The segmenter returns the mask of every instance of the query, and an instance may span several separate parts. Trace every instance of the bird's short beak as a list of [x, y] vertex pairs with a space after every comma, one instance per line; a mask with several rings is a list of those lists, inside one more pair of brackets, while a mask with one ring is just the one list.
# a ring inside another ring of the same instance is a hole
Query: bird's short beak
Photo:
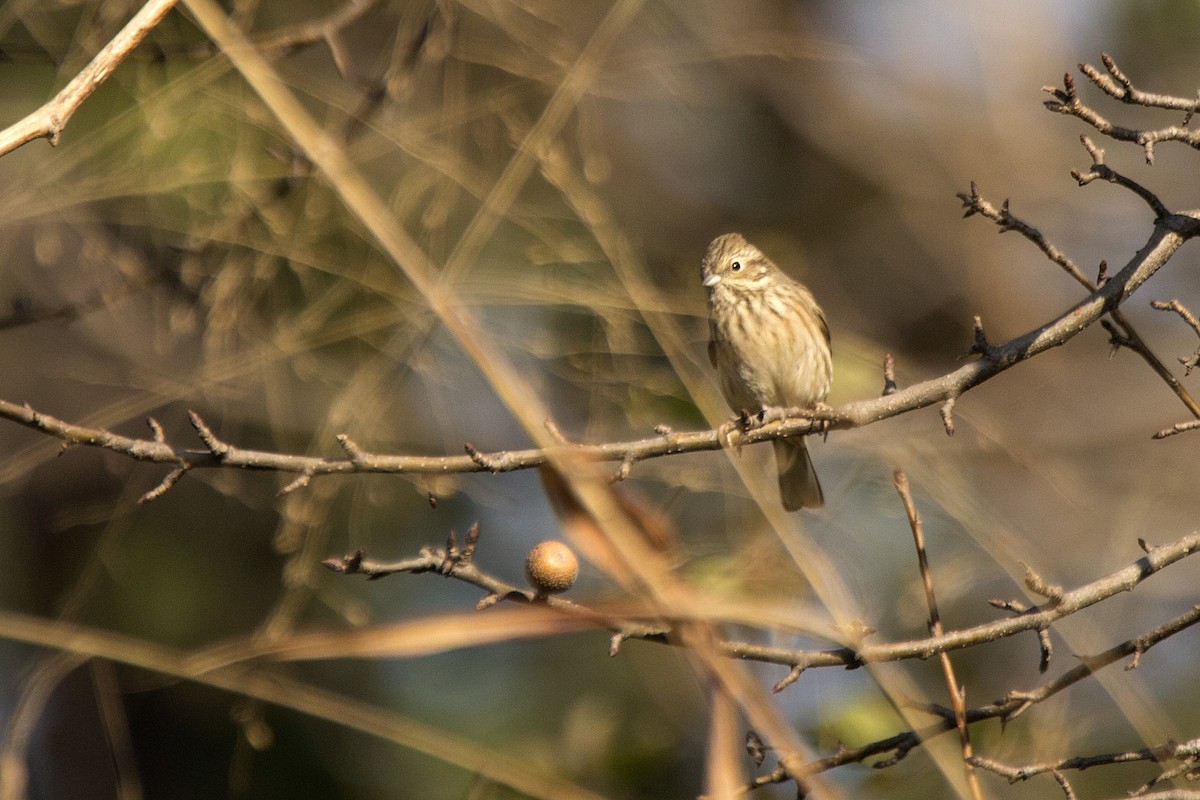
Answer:
[[702, 285], [707, 288], [711, 288], [718, 284], [721, 280], [721, 276], [715, 273], [706, 275], [702, 274]]

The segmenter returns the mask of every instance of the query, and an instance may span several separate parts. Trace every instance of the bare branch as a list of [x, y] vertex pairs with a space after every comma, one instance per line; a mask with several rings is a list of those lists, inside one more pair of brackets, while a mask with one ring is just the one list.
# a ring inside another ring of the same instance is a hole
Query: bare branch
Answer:
[[895, 360], [893, 354], [889, 352], [885, 355], [883, 364], [884, 386], [881, 395], [886, 396], [894, 393], [898, 389], [895, 376]]
[[1168, 215], [1170, 211], [1155, 194], [1137, 182], [1112, 169], [1104, 163], [1104, 150], [1095, 146], [1087, 135], [1080, 135], [1081, 142], [1093, 160], [1093, 165], [1085, 172], [1073, 169], [1070, 173], [1080, 186], [1084, 186], [1098, 179], [1119, 185], [1132, 191], [1147, 203], [1158, 218]]
[[0, 132], [0, 157], [35, 139], [46, 138], [55, 146], [61, 132], [77, 109], [111, 74], [127, 55], [135, 49], [175, 4], [178, 0], [149, 0], [142, 8], [110, 42], [52, 99], [36, 111]]
[[[901, 499], [914, 541], [918, 556], [918, 564], [929, 613], [929, 630], [932, 636], [940, 636], [944, 633], [937, 605], [932, 574], [929, 564], [925, 544], [923, 521], [913, 501], [908, 477], [903, 470], [895, 469], [892, 481]], [[961, 750], [965, 764], [965, 777], [974, 800], [982, 800], [983, 795], [974, 766], [971, 760], [974, 753], [967, 722], [964, 692], [958, 683], [953, 665], [948, 653], [942, 652], [939, 657], [954, 712], [955, 725], [959, 733]], [[944, 415], [949, 433], [954, 430], [947, 411]]]
[[[992, 704], [967, 710], [966, 715], [969, 724], [991, 719], [1010, 720], [1037, 703], [1043, 701], [1103, 668], [1136, 652], [1143, 652], [1173, 635], [1200, 622], [1200, 605], [1137, 638], [1122, 643], [1096, 656], [1084, 659], [1082, 663], [1058, 678], [1029, 691], [1012, 693], [1004, 699]], [[807, 773], [812, 774], [863, 761], [877, 755], [892, 753], [891, 757], [871, 765], [876, 768], [890, 767], [902, 760], [914, 749], [933, 737], [956, 729], [954, 711], [930, 705], [926, 710], [941, 717], [940, 721], [919, 729], [905, 731], [852, 749], [841, 748], [834, 754], [807, 765]], [[788, 780], [787, 775], [779, 768], [759, 777], [747, 787], [751, 789]]]
[[[1053, 656], [1053, 645], [1048, 630], [1043, 628], [1037, 631], [1040, 652], [1039, 665], [1039, 672], [1044, 673], [1048, 670]], [[1029, 613], [1031, 609], [1028, 605], [1018, 600], [1010, 600], [992, 599], [987, 602], [995, 608], [1009, 611], [1017, 615]]]
[[1097, 287], [1092, 284], [1077, 265], [1037, 229], [1011, 213], [1009, 200], [1005, 198], [999, 210], [979, 193], [976, 183], [972, 181], [970, 185], [970, 193], [960, 193], [956, 196], [961, 200], [966, 211], [963, 216], [980, 215], [994, 222], [998, 227], [1000, 233], [1016, 231], [1035, 245], [1054, 263], [1061, 267], [1078, 282], [1093, 291]]
[[1110, 56], [1104, 54], [1102, 58], [1109, 75], [1104, 75], [1090, 65], [1080, 64], [1079, 69], [1104, 92], [1125, 103], [1183, 111], [1186, 115], [1183, 126], [1170, 126], [1153, 130], [1132, 129], [1115, 125], [1093, 108], [1082, 102], [1078, 96], [1073, 79], [1068, 72], [1064, 77], [1063, 88], [1043, 87], [1055, 99], [1044, 102], [1045, 107], [1052, 111], [1077, 117], [1112, 139], [1137, 143], [1143, 147], [1147, 162], [1152, 164], [1154, 159], [1154, 145], [1161, 141], [1178, 141], [1200, 150], [1200, 130], [1192, 130], [1186, 126], [1192, 114], [1200, 108], [1200, 100], [1147, 93], [1135, 89], [1130, 81], [1116, 66]]
[[[1151, 306], [1158, 310], [1175, 311], [1191, 328], [1200, 338], [1200, 322], [1191, 311], [1187, 308], [1177, 299], [1169, 301], [1151, 301]], [[1185, 366], [1185, 376], [1190, 374], [1200, 361], [1200, 347], [1190, 358], [1179, 358], [1180, 363]]]
[[1162, 439], [1171, 436], [1200, 428], [1200, 420], [1193, 420], [1181, 423], [1178, 423], [1167, 429], [1160, 430], [1151, 437], [1154, 439]]
[[[1108, 281], [1106, 261], [1101, 262], [1096, 281], [1090, 280], [1074, 262], [1042, 234], [1038, 229], [1012, 214], [1007, 199], [999, 210], [981, 195], [976, 184], [972, 181], [969, 193], [957, 194], [966, 209], [964, 216], [980, 215], [993, 221], [1003, 231], [1015, 230], [1035, 245], [1054, 263], [1058, 265], [1089, 291], [1094, 292]], [[1200, 419], [1200, 404], [1149, 347], [1121, 309], [1115, 308], [1108, 314], [1122, 333], [1118, 336], [1114, 334], [1111, 340], [1137, 353], [1174, 392], [1194, 416]], [[977, 325], [977, 339], [983, 335], [981, 325]], [[974, 352], [981, 352], [977, 343]], [[1091, 145], [1085, 136], [1085, 146]], [[1160, 211], [1167, 213], [1164, 206]], [[1156, 203], [1157, 198], [1150, 195]]]
[[[1018, 612], [1015, 616], [923, 639], [883, 644], [855, 643], [862, 636], [846, 633], [847, 646], [829, 650], [803, 650], [730, 640], [719, 642], [719, 652], [726, 657], [788, 666], [795, 674], [780, 682], [780, 689], [800, 676], [797, 671], [815, 667], [836, 667], [857, 668], [869, 663], [919, 659], [1009, 637], [1029, 630], [1043, 631], [1056, 621], [1122, 592], [1129, 591], [1158, 571], [1200, 550], [1200, 530], [1169, 544], [1150, 548], [1144, 556], [1125, 568], [1076, 589], [1062, 592], [1060, 601], [1047, 608], [1034, 607]], [[436, 572], [468, 582], [502, 599], [509, 599], [514, 593], [530, 598], [532, 593], [506, 583], [479, 570], [473, 565], [446, 570], [444, 564], [450, 552], [426, 547], [417, 558], [393, 562], [377, 562], [367, 559], [360, 550], [339, 559], [328, 559], [323, 562], [329, 569], [347, 574], [363, 574], [374, 579], [401, 572]], [[676, 642], [669, 634], [677, 620], [663, 619], [659, 614], [650, 625], [636, 619], [616, 624], [609, 617], [593, 612], [624, 639], [637, 638], [666, 643]], [[1157, 640], [1150, 633], [1149, 645], [1140, 639], [1130, 640], [1131, 649], [1120, 651], [1126, 656], [1141, 652]], [[568, 603], [570, 608], [585, 609], [583, 605], [558, 598], [550, 598]], [[1084, 660], [1084, 666], [1096, 660]]]
[[1147, 761], [1159, 763], [1172, 760], [1186, 761], [1185, 766], [1195, 766], [1194, 762], [1200, 757], [1200, 737], [1181, 743], [1169, 742], [1159, 746], [1124, 752], [1072, 757], [1051, 763], [1013, 767], [982, 757], [975, 757], [971, 760], [977, 766], [1004, 777], [1011, 783], [1017, 783], [1045, 773], [1068, 770], [1083, 770], [1091, 767]]
[[957, 398], [951, 395], [942, 406], [939, 412], [943, 422], [947, 435], [953, 436], [956, 431], [953, 416], [953, 409]]
[[1082, 63], [1077, 66], [1097, 86], [1112, 97], [1128, 104], [1182, 111], [1190, 114], [1200, 111], [1200, 99], [1185, 98], [1146, 92], [1136, 89], [1129, 78], [1118, 68], [1113, 58], [1108, 53], [1101, 53], [1102, 61], [1109, 75], [1102, 74], [1091, 65]]

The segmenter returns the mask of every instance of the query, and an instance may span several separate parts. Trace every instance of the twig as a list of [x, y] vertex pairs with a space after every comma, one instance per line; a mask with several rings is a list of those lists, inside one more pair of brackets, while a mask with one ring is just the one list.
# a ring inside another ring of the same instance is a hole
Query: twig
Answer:
[[1033, 705], [1043, 701], [1094, 673], [1098, 670], [1130, 656], [1138, 658], [1152, 647], [1170, 637], [1200, 622], [1200, 604], [1184, 613], [1142, 635], [1125, 641], [1097, 655], [1081, 657], [1080, 663], [1060, 676], [1030, 691], [1011, 692], [1004, 699], [968, 712], [968, 719], [972, 721], [989, 718], [999, 718], [1008, 722], [1023, 713]]
[[[981, 195], [976, 184], [971, 181], [970, 192], [957, 194], [965, 209], [964, 218], [977, 214], [994, 222], [1002, 232], [1017, 231], [1041, 250], [1045, 255], [1090, 292], [1094, 292], [1107, 283], [1107, 262], [1101, 262], [1097, 278], [1094, 282], [1065, 254], [1043, 235], [1041, 231], [1011, 213], [1007, 198], [999, 210]], [[1118, 343], [1137, 353], [1171, 389], [1195, 417], [1200, 418], [1200, 404], [1149, 347], [1120, 309], [1114, 307], [1108, 315], [1122, 331]]]
[[1118, 68], [1113, 58], [1108, 53], [1101, 53], [1102, 61], [1109, 75], [1104, 75], [1089, 64], [1081, 63], [1078, 68], [1097, 86], [1111, 96], [1125, 103], [1171, 110], [1177, 110], [1192, 114], [1200, 110], [1200, 99], [1184, 98], [1146, 92], [1136, 89], [1129, 78]]
[[1016, 767], [1009, 766], [991, 759], [975, 756], [972, 760], [975, 765], [1006, 778], [1011, 783], [1017, 783], [1045, 773], [1068, 770], [1082, 770], [1097, 766], [1121, 764], [1148, 761], [1159, 763], [1172, 760], [1179, 760], [1185, 762], [1184, 766], [1195, 766], [1196, 759], [1200, 759], [1200, 737], [1182, 743], [1168, 742], [1159, 746], [1118, 753], [1108, 753], [1068, 758], [1057, 762]]
[[[1053, 645], [1048, 629], [1043, 628], [1037, 631], [1040, 652], [1039, 665], [1039, 672], [1044, 673], [1048, 671], [1053, 655]], [[1029, 613], [1034, 609], [1017, 600], [1010, 600], [990, 599], [989, 604], [996, 608], [1009, 611], [1018, 615]]]
[[1077, 797], [1067, 778], [1060, 771], [1054, 771], [1052, 774], [1056, 781], [1064, 792], [1064, 796], [1065, 800], [1077, 800]]
[[[900, 497], [910, 526], [918, 556], [918, 564], [929, 613], [928, 627], [931, 635], [940, 637], [944, 632], [936, 600], [932, 574], [929, 566], [924, 537], [923, 521], [912, 498], [908, 477], [903, 470], [895, 469], [892, 481]], [[958, 683], [951, 659], [945, 651], [939, 657], [954, 712], [956, 726], [959, 733], [961, 749], [965, 766], [965, 777], [973, 800], [982, 800], [982, 790], [972, 762], [973, 749], [967, 724], [964, 690]], [[947, 421], [947, 430], [952, 433], [953, 425]], [[945, 416], [949, 420], [948, 411]]]
[[1156, 433], [1151, 437], [1154, 439], [1161, 439], [1184, 432], [1200, 428], [1200, 420], [1192, 420], [1185, 422], [1176, 424], [1170, 428], [1161, 430]]
[[0, 132], [0, 157], [37, 138], [47, 138], [53, 146], [57, 144], [60, 133], [78, 108], [111, 74], [127, 55], [135, 49], [175, 4], [178, 0], [149, 0], [121, 31], [52, 99], [36, 111]]
[[1011, 213], [1009, 199], [1004, 199], [999, 210], [981, 195], [976, 184], [973, 180], [970, 184], [970, 192], [957, 194], [964, 207], [964, 218], [978, 214], [994, 222], [1002, 233], [1015, 230], [1036, 246], [1054, 263], [1058, 265], [1078, 282], [1093, 291], [1097, 288], [1074, 262], [1045, 237], [1039, 230]]
[[[1198, 337], [1200, 337], [1200, 322], [1193, 313], [1177, 299], [1169, 301], [1151, 301], [1151, 306], [1157, 310], [1174, 311], [1191, 327]], [[1190, 374], [1200, 361], [1200, 348], [1198, 348], [1191, 357], [1178, 359], [1185, 368], [1185, 376]]]
[[[1042, 631], [1059, 619], [1125, 591], [1129, 591], [1158, 571], [1200, 550], [1199, 531], [1168, 544], [1150, 548], [1145, 556], [1128, 566], [1090, 583], [1062, 593], [1060, 602], [1048, 608], [1034, 607], [1016, 616], [922, 639], [889, 643], [854, 643], [830, 650], [805, 650], [764, 645], [745, 641], [725, 640], [718, 643], [718, 651], [726, 657], [787, 666], [791, 671], [780, 687], [793, 681], [803, 670], [816, 667], [836, 667], [857, 668], [867, 664], [926, 658], [943, 653], [1001, 639], [1031, 630]], [[447, 571], [442, 567], [448, 551], [426, 548], [416, 558], [393, 562], [378, 562], [367, 559], [361, 551], [323, 562], [329, 569], [347, 574], [363, 574], [374, 579], [397, 573], [435, 571], [474, 584], [500, 599], [509, 599], [513, 592], [530, 598], [532, 594], [478, 570], [474, 565]], [[673, 624], [681, 620], [664, 619], [658, 614], [652, 624], [630, 623], [630, 627], [620, 626], [621, 640], [635, 638], [664, 643], [672, 641], [670, 634]], [[1123, 655], [1137, 655], [1150, 645], [1130, 640], [1137, 647], [1123, 651]], [[570, 607], [583, 608], [579, 603], [571, 603]], [[858, 637], [848, 634], [847, 639]]]
[[[1061, 89], [1051, 86], [1042, 87], [1055, 98], [1044, 103], [1049, 110], [1077, 117], [1092, 126], [1099, 132], [1115, 140], [1134, 142], [1142, 146], [1148, 163], [1154, 162], [1154, 145], [1161, 141], [1178, 141], [1200, 150], [1200, 130], [1192, 130], [1184, 126], [1170, 126], [1154, 130], [1142, 130], [1117, 126], [1079, 99], [1072, 76], [1067, 72]], [[1079, 69], [1104, 92], [1125, 103], [1183, 111], [1190, 117], [1200, 106], [1200, 101], [1137, 91], [1108, 55], [1104, 54], [1102, 58], [1111, 78], [1087, 64], [1079, 64]]]
[[1093, 165], [1086, 171], [1072, 170], [1070, 174], [1082, 187], [1098, 179], [1113, 183], [1128, 189], [1136, 194], [1147, 203], [1158, 219], [1170, 213], [1164, 203], [1152, 192], [1141, 184], [1114, 170], [1104, 163], [1104, 150], [1096, 146], [1086, 134], [1080, 136], [1081, 142], [1093, 160]]
[[[1200, 622], [1200, 605], [1135, 639], [1129, 640], [1085, 661], [1058, 678], [1029, 691], [1011, 693], [1004, 699], [988, 705], [966, 710], [968, 725], [991, 719], [1010, 720], [1033, 705], [1049, 698], [1091, 675], [1096, 671], [1136, 652], [1144, 652], [1173, 635]], [[892, 753], [890, 757], [871, 765], [876, 768], [890, 767], [904, 759], [907, 754], [935, 736], [956, 729], [955, 714], [951, 709], [930, 706], [926, 710], [941, 717], [940, 721], [925, 727], [906, 731], [851, 749], [840, 747], [837, 752], [807, 766], [810, 774], [829, 770], [852, 763], [858, 763], [877, 755]], [[747, 789], [787, 780], [787, 776], [778, 769], [755, 779]]]
[[432, 573], [459, 580], [482, 589], [487, 594], [476, 604], [479, 611], [503, 601], [544, 604], [559, 609], [594, 617], [598, 627], [607, 627], [623, 639], [635, 638], [655, 642], [667, 633], [661, 626], [654, 626], [632, 621], [615, 624], [611, 618], [561, 596], [540, 594], [530, 588], [522, 588], [506, 582], [480, 569], [472, 562], [479, 537], [479, 526], [476, 522], [468, 532], [464, 543], [460, 548], [455, 534], [450, 532], [445, 548], [425, 547], [416, 557], [392, 562], [384, 562], [368, 559], [362, 549], [338, 558], [325, 559], [322, 564], [332, 571], [349, 575], [362, 575], [371, 581], [401, 573], [417, 574]]
[[894, 393], [898, 389], [895, 376], [895, 360], [893, 354], [889, 352], [885, 355], [883, 364], [884, 386], [882, 392], [882, 396], [887, 396]]

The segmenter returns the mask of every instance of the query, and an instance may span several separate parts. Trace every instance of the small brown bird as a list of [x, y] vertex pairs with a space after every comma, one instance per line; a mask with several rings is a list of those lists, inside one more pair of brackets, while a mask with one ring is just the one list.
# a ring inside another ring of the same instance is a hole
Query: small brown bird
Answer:
[[[707, 289], [710, 321], [709, 357], [718, 374], [724, 396], [734, 412], [750, 414], [793, 407], [810, 408], [825, 400], [832, 380], [830, 336], [824, 314], [807, 288], [787, 275], [737, 232], [716, 237], [709, 245], [702, 262], [701, 281]], [[803, 437], [774, 440], [783, 508], [790, 511], [823, 505], [823, 494]]]

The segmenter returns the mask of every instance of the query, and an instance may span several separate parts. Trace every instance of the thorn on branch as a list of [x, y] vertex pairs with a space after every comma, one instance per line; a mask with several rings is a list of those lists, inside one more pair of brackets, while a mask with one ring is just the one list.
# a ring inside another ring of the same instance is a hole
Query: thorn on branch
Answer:
[[1173, 311], [1176, 313], [1200, 336], [1200, 320], [1185, 306], [1177, 298], [1169, 301], [1155, 300], [1151, 301], [1150, 306], [1156, 310]]
[[1049, 583], [1024, 562], [1020, 562], [1025, 571], [1024, 582], [1027, 588], [1034, 593], [1047, 599], [1048, 605], [1052, 607], [1061, 603], [1064, 595], [1063, 586]]
[[1006, 600], [998, 598], [987, 599], [989, 605], [1000, 610], [1008, 611], [1016, 615], [1026, 614], [1031, 608], [1019, 600]]
[[881, 396], [887, 396], [896, 392], [898, 388], [895, 377], [895, 362], [893, 354], [889, 352], [885, 355], [883, 364], [884, 386]]
[[341, 448], [351, 462], [357, 465], [362, 463], [368, 459], [369, 455], [361, 448], [346, 434], [342, 433], [337, 435], [335, 438]]
[[160, 423], [154, 417], [147, 417], [146, 421], [148, 426], [152, 432], [154, 441], [160, 444], [166, 444], [166, 438], [165, 433]]
[[[1147, 203], [1155, 214], [1157, 220], [1170, 215], [1170, 211], [1154, 193], [1135, 181], [1113, 170], [1104, 163], [1104, 150], [1096, 146], [1086, 134], [1080, 136], [1081, 142], [1093, 160], [1093, 166], [1085, 173], [1074, 169], [1070, 173], [1080, 186], [1084, 186], [1098, 179], [1119, 185], [1135, 193]], [[1141, 134], [1137, 140], [1143, 143], [1146, 151], [1147, 162], [1153, 165], [1153, 137], [1149, 134]]]
[[[1169, 301], [1154, 300], [1150, 302], [1151, 307], [1157, 310], [1176, 312], [1200, 338], [1200, 320], [1185, 306], [1177, 298]], [[1190, 358], [1178, 358], [1179, 362], [1185, 367], [1185, 376], [1189, 376], [1191, 372], [1200, 362], [1200, 347]]]
[[1081, 143], [1089, 154], [1093, 161], [1093, 166], [1104, 166], [1104, 161], [1105, 151], [1094, 144], [1088, 135], [1081, 133], [1080, 138]]
[[1118, 330], [1114, 324], [1108, 319], [1103, 319], [1100, 324], [1109, 335], [1110, 352], [1109, 355], [1110, 361], [1122, 347], [1126, 347], [1132, 350], [1138, 350], [1133, 340]]
[[146, 504], [160, 497], [176, 484], [184, 475], [187, 471], [187, 467], [181, 466], [167, 474], [159, 484], [142, 495], [137, 501], [138, 504]]
[[897, 745], [893, 754], [890, 758], [879, 761], [871, 764], [871, 768], [879, 770], [889, 768], [896, 765], [906, 757], [920, 742], [919, 737], [913, 736], [914, 737], [904, 739]]
[[1098, 268], [1096, 282], [1097, 287], [1101, 287], [1108, 281], [1107, 270], [1108, 265], [1106, 260], [1101, 260]]
[[281, 497], [289, 494], [297, 490], [308, 486], [314, 476], [312, 470], [305, 470], [299, 474], [296, 478], [280, 489], [277, 493], [276, 497]]
[[1042, 87], [1042, 91], [1054, 96], [1054, 100], [1045, 101], [1044, 105], [1047, 109], [1059, 113], [1070, 113], [1073, 105], [1078, 103], [1072, 75], [1068, 72], [1064, 73], [1063, 88], [1059, 88], [1049, 85]]
[[627, 454], [622, 460], [619, 466], [610, 477], [610, 483], [618, 483], [623, 481], [629, 477], [633, 466], [637, 460], [633, 454]]
[[944, 403], [939, 412], [948, 436], [952, 436], [956, 433], [953, 417], [953, 410], [957, 397], [952, 395]]
[[797, 681], [803, 672], [805, 667], [799, 666], [793, 666], [785, 677], [781, 679], [772, 687], [771, 692], [776, 693], [782, 692], [786, 688]]
[[[1047, 628], [1037, 628], [1037, 635], [1040, 653], [1039, 660], [1039, 672], [1044, 673], [1048, 670], [1053, 656], [1053, 645]], [[1018, 600], [988, 599], [988, 603], [995, 608], [1008, 611], [1016, 616], [1020, 616], [1035, 611], [1037, 607], [1031, 607]]]
[[468, 442], [464, 444], [464, 450], [472, 460], [481, 467], [489, 472], [494, 474], [505, 471], [511, 467], [511, 458], [507, 453], [496, 456], [490, 456], [479, 451], [472, 443]]
[[967, 355], [976, 354], [980, 355], [986, 358], [991, 356], [992, 347], [987, 339], [980, 316], [976, 315], [973, 319], [973, 341]]
[[1005, 713], [1001, 716], [1002, 728], [1031, 708], [1038, 699], [1027, 692], [1014, 691], [1009, 693], [1004, 700], [1004, 704], [1007, 705], [1013, 702], [1017, 702], [1017, 704], [1012, 710]]
[[361, 574], [371, 581], [377, 580], [401, 572], [416, 574], [438, 570], [446, 555], [436, 548], [423, 548], [417, 558], [394, 562], [383, 562], [367, 559], [364, 549], [360, 548], [340, 558], [330, 558], [323, 560], [321, 564], [332, 571], [348, 575]]
[[1064, 792], [1065, 800], [1077, 800], [1076, 796], [1070, 784], [1064, 774], [1058, 770], [1052, 770], [1052, 774]]
[[475, 552], [480, 533], [479, 523], [475, 522], [470, 526], [461, 549], [458, 544], [456, 531], [451, 530], [447, 536], [446, 551], [437, 571], [441, 575], [450, 576], [461, 566], [470, 565]]
[[965, 210], [963, 216], [965, 218], [978, 214], [990, 215], [988, 214], [994, 211], [984, 198], [980, 195], [976, 182], [970, 181], [970, 193], [957, 193], [956, 195], [962, 203]]
[[751, 757], [754, 762], [756, 767], [761, 767], [769, 749], [758, 734], [752, 730], [748, 730], [746, 736], [745, 746], [747, 754]]
[[550, 418], [546, 418], [543, 423], [545, 428], [552, 438], [560, 445], [565, 445], [570, 443], [566, 436], [562, 432], [555, 421]]
[[1163, 439], [1175, 435], [1200, 428], [1200, 420], [1189, 420], [1189, 421], [1178, 423], [1169, 428], [1161, 430], [1152, 435], [1152, 439], [1157, 440]]
[[348, 575], [353, 574], [357, 574], [360, 570], [365, 557], [365, 552], [361, 547], [352, 553], [346, 555], [340, 558], [330, 558], [322, 560], [321, 564], [332, 571]]
[[211, 454], [219, 460], [223, 460], [231, 449], [229, 445], [220, 441], [199, 415], [193, 411], [188, 412], [190, 423], [196, 431], [199, 437]]
[[1048, 628], [1039, 628], [1037, 634], [1040, 649], [1039, 668], [1039, 672], [1043, 674], [1048, 671], [1053, 655], [1053, 645]]

